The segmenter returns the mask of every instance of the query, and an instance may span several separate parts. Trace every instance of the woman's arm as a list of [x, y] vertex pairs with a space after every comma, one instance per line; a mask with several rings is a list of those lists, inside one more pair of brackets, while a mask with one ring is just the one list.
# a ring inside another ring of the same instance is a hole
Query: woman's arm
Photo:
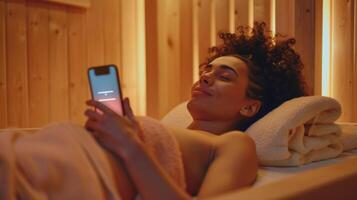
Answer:
[[126, 114], [126, 117], [122, 117], [117, 115], [104, 105], [99, 102], [93, 101], [87, 101], [88, 105], [93, 106], [101, 110], [104, 114], [98, 114], [97, 112], [88, 109], [85, 113], [88, 117], [85, 127], [90, 130], [92, 134], [101, 145], [108, 149], [120, 160], [122, 160], [142, 199], [191, 199], [191, 197], [181, 188], [175, 183], [158, 163], [140, 140], [141, 129], [131, 109], [127, 97], [124, 101], [124, 110]]

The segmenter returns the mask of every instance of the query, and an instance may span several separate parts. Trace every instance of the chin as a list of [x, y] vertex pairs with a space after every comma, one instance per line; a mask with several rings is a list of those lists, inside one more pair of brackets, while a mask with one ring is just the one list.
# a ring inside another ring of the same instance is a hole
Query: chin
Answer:
[[225, 120], [230, 120], [237, 117], [235, 113], [233, 108], [227, 108], [225, 109], [221, 106], [219, 106], [213, 102], [209, 102], [199, 98], [192, 98], [188, 101], [187, 105], [187, 109], [194, 120], [199, 120], [212, 121], [216, 120], [220, 121]]

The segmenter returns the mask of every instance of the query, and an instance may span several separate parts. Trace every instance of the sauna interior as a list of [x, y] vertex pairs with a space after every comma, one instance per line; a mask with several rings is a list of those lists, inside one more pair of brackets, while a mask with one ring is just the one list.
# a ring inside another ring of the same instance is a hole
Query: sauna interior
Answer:
[[135, 113], [139, 115], [145, 115], [160, 119], [172, 108], [190, 97], [190, 87], [198, 78], [198, 65], [206, 58], [208, 47], [218, 44], [217, 35], [220, 31], [234, 31], [237, 26], [253, 25], [253, 21], [264, 21], [272, 32], [296, 38], [296, 49], [302, 56], [305, 67], [304, 73], [308, 83], [311, 94], [335, 97], [343, 105], [343, 112], [340, 121], [357, 122], [357, 103], [356, 24], [356, 1], [352, 0], [184, 0], [177, 1], [167, 0], [135, 0], [131, 1], [119, 0], [0, 0], [0, 128], [13, 127], [40, 127], [51, 122], [70, 120], [79, 123], [84, 123], [85, 119], [83, 113], [86, 108], [85, 101], [90, 98], [90, 93], [86, 70], [91, 66], [114, 64], [118, 65], [122, 86], [123, 95], [129, 97]]

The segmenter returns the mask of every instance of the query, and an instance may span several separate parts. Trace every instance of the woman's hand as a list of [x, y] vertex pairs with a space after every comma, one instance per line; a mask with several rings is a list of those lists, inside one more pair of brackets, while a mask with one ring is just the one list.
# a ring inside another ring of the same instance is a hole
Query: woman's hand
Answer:
[[124, 111], [126, 115], [124, 116], [120, 116], [113, 111], [102, 103], [98, 101], [90, 100], [86, 101], [87, 105], [92, 106], [100, 110], [103, 114], [98, 113], [92, 109], [86, 109], [85, 114], [88, 118], [85, 124], [85, 126], [97, 141], [104, 147], [111, 151], [116, 155], [124, 159], [130, 154], [130, 152], [134, 151], [141, 142], [142, 131], [140, 125], [137, 120], [133, 113], [129, 103], [129, 98], [124, 98], [123, 103]]

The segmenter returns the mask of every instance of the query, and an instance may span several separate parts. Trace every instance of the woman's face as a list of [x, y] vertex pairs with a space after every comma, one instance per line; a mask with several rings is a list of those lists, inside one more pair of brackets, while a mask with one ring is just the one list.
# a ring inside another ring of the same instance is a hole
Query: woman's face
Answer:
[[219, 120], [238, 120], [240, 116], [240, 109], [247, 103], [248, 99], [246, 96], [246, 90], [248, 83], [248, 67], [243, 61], [236, 57], [232, 56], [223, 56], [217, 58], [207, 65], [200, 66], [200, 80], [194, 83], [191, 89], [191, 98], [187, 106], [194, 120], [204, 120], [208, 121]]

